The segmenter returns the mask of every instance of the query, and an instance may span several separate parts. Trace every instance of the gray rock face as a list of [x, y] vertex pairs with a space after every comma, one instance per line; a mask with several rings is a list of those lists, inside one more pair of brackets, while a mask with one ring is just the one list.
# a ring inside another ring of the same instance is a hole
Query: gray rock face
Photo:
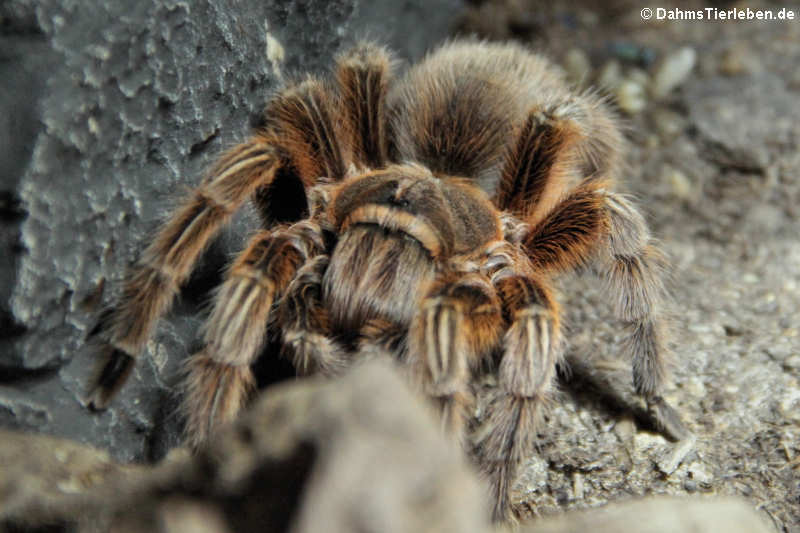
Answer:
[[0, 238], [4, 249], [0, 261], [0, 421], [2, 425], [73, 437], [107, 448], [119, 459], [141, 461], [158, 457], [179, 441], [180, 422], [175, 415], [173, 393], [178, 366], [191, 350], [203, 317], [202, 304], [225, 262], [254, 225], [252, 214], [244, 212], [211, 250], [171, 316], [161, 324], [126, 388], [108, 411], [94, 416], [80, 404], [93, 366], [93, 348], [84, 340], [102, 306], [112, 301], [124, 273], [155, 228], [186, 191], [200, 180], [204, 169], [223, 148], [241, 140], [281, 79], [307, 70], [322, 71], [341, 48], [369, 34], [396, 46], [402, 56], [418, 55], [445, 35], [456, 0], [434, 6], [422, 1], [380, 4], [351, 0], [309, 1], [186, 2], [169, 0], [44, 2], [11, 0], [0, 5], [1, 83], [0, 144]]

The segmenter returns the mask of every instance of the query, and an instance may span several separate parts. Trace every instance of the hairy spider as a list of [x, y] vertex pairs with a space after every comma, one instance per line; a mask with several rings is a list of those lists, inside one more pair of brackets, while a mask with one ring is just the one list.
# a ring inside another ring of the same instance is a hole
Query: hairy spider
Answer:
[[614, 117], [596, 95], [570, 91], [558, 68], [516, 45], [458, 41], [444, 45], [393, 82], [391, 55], [379, 46], [365, 42], [338, 57], [331, 81], [308, 77], [279, 91], [268, 103], [264, 122], [247, 141], [222, 155], [207, 178], [164, 225], [127, 278], [119, 303], [104, 320], [105, 358], [89, 396], [90, 406], [102, 408], [128, 375], [136, 358], [212, 236], [248, 198], [254, 200], [264, 224], [230, 267], [217, 295], [205, 332], [205, 348], [188, 361], [185, 400], [188, 440], [194, 447], [203, 443], [219, 424], [236, 416], [255, 386], [251, 366], [271, 334], [280, 339], [299, 373], [335, 374], [359, 356], [387, 352], [406, 364], [414, 381], [439, 405], [444, 425], [461, 440], [471, 415], [473, 373], [482, 362], [493, 361], [499, 384], [484, 424], [475, 435], [475, 455], [493, 483], [495, 519], [510, 517], [509, 492], [520, 461], [531, 451], [542, 406], [553, 396], [556, 367], [564, 352], [559, 307], [551, 287], [554, 275], [587, 266], [604, 279], [618, 316], [631, 326], [626, 348], [632, 359], [634, 385], [663, 429], [677, 436], [685, 431], [677, 414], [660, 396], [665, 373], [664, 341], [659, 313], [661, 258], [635, 205], [612, 189], [620, 169], [623, 140]]

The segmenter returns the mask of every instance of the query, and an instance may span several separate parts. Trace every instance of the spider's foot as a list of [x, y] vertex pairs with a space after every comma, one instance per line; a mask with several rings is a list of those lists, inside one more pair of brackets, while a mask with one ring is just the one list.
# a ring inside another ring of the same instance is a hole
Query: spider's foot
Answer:
[[92, 411], [99, 411], [105, 409], [116, 392], [127, 379], [133, 369], [135, 362], [134, 358], [128, 354], [118, 349], [113, 349], [106, 359], [99, 367], [100, 369], [92, 383], [89, 391], [83, 403]]
[[677, 410], [668, 404], [664, 398], [660, 396], [655, 396], [647, 400], [648, 413], [656, 423], [657, 429], [676, 441], [681, 441], [691, 437], [692, 434], [684, 424]]
[[187, 365], [187, 374], [185, 382], [186, 391], [183, 407], [187, 418], [186, 427], [186, 440], [191, 449], [196, 450], [202, 447], [220, 426], [233, 420], [238, 413], [243, 409], [255, 387], [255, 381], [250, 367], [246, 365], [235, 366], [220, 362], [201, 351], [189, 359]]
[[347, 368], [347, 359], [343, 351], [336, 341], [328, 336], [314, 331], [306, 330], [300, 330], [292, 328], [283, 333], [286, 346], [290, 348], [292, 363], [299, 375], [320, 374], [324, 376], [338, 376]]
[[511, 506], [511, 494], [513, 486], [524, 458], [535, 449], [536, 429], [540, 424], [542, 401], [541, 397], [521, 397], [506, 393], [502, 393], [493, 399], [488, 407], [486, 420], [473, 436], [476, 446], [477, 457], [492, 486], [493, 514], [493, 522], [508, 522], [515, 520]]

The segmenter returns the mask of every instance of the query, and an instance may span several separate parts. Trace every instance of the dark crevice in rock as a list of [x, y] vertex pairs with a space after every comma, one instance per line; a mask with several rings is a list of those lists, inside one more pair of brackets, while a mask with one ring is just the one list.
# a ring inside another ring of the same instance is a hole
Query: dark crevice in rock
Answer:
[[109, 307], [98, 312], [93, 326], [88, 331], [84, 340], [91, 341], [100, 336], [108, 330], [109, 323], [113, 315], [113, 309]]
[[302, 182], [296, 172], [291, 169], [282, 168], [276, 174], [275, 178], [270, 186], [256, 191], [255, 202], [261, 214], [262, 219], [270, 226], [276, 223], [294, 222], [308, 216], [308, 200]]
[[[220, 132], [219, 128], [217, 128], [207, 137], [191, 145], [188, 156], [191, 158], [204, 153], [210, 144], [212, 142], [217, 138]], [[159, 99], [159, 104], [161, 101]]]
[[152, 464], [157, 463], [166, 456], [171, 449], [180, 443], [175, 435], [182, 435], [182, 422], [180, 418], [180, 412], [179, 399], [177, 394], [164, 391], [159, 391], [157, 403], [158, 407], [153, 417], [153, 427], [145, 439], [145, 461]]
[[23, 36], [43, 36], [44, 32], [38, 22], [35, 10], [35, 5], [24, 5], [20, 3], [9, 2], [4, 5], [0, 5], [0, 36], [6, 35]]
[[27, 332], [27, 328], [16, 320], [12, 312], [4, 307], [0, 307], [0, 341], [3, 341], [16, 338], [22, 336]]
[[27, 526], [18, 522], [8, 521], [0, 522], [0, 531], [7, 533], [70, 533], [78, 530], [74, 523], [64, 522], [59, 521], [49, 525]]
[[27, 213], [24, 209], [18, 196], [10, 191], [0, 191], [0, 222], [11, 223], [19, 222], [24, 219]]
[[0, 364], [0, 385], [31, 383], [32, 382], [45, 381], [52, 378], [58, 373], [59, 367], [47, 367], [31, 369], [14, 366], [9, 366], [4, 364]]

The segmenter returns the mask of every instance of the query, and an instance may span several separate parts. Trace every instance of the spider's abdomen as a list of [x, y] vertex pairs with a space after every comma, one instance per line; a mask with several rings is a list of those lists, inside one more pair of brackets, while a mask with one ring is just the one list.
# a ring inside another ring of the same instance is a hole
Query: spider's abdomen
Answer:
[[516, 45], [460, 41], [443, 46], [411, 69], [388, 94], [392, 150], [395, 161], [415, 161], [427, 166], [433, 173], [477, 179], [484, 190], [492, 191], [499, 178], [499, 166], [516, 129], [529, 113], [537, 108], [550, 109], [568, 100], [570, 94], [559, 71], [544, 59]]

